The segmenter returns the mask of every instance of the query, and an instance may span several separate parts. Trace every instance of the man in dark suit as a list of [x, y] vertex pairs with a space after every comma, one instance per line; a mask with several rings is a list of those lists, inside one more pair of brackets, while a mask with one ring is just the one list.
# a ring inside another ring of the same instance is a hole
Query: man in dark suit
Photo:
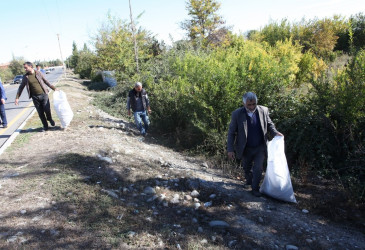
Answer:
[[229, 159], [242, 159], [242, 166], [245, 172], [246, 184], [251, 186], [253, 195], [260, 198], [259, 185], [262, 177], [263, 165], [267, 152], [268, 132], [273, 136], [282, 136], [284, 135], [277, 131], [274, 124], [270, 118], [268, 108], [257, 104], [257, 97], [255, 93], [251, 92], [248, 92], [243, 95], [243, 103], [244, 107], [236, 109], [232, 114], [231, 122], [229, 126], [227, 145], [227, 150]]

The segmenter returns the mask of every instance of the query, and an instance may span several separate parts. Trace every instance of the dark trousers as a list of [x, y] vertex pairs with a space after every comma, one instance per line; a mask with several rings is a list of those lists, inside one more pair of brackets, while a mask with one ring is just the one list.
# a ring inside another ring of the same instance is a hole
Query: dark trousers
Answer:
[[48, 129], [48, 124], [47, 120], [50, 121], [52, 120], [51, 111], [48, 95], [46, 94], [43, 94], [39, 95], [33, 95], [32, 97], [34, 105], [42, 122], [44, 128]]
[[7, 120], [5, 110], [5, 105], [0, 103], [0, 113], [1, 123], [4, 125], [2, 126], [7, 126]]
[[263, 144], [259, 145], [261, 146], [250, 148], [251, 147], [246, 147], [243, 154], [242, 165], [243, 169], [245, 173], [246, 183], [251, 185], [252, 186], [252, 190], [259, 190], [259, 186], [262, 176], [263, 168], [263, 164], [265, 159], [266, 153], [266, 146], [264, 142]]

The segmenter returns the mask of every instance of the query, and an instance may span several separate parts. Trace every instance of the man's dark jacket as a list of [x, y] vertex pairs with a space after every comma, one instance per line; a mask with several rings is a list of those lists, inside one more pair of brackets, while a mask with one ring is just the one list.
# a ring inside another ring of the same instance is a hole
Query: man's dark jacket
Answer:
[[133, 112], [136, 112], [137, 106], [136, 96], [137, 94], [141, 94], [142, 100], [142, 102], [144, 110], [147, 110], [147, 108], [149, 105], [149, 101], [147, 96], [147, 92], [142, 88], [141, 92], [139, 93], [134, 89], [133, 89], [130, 91], [128, 96], [130, 99], [129, 98], [131, 108]]
[[[37, 79], [41, 86], [45, 94], [49, 94], [47, 93], [49, 92], [47, 86], [51, 88], [53, 90], [55, 90], [55, 87], [48, 82], [48, 81], [40, 71], [34, 70], [36, 79]], [[28, 74], [25, 74], [23, 77], [22, 81], [18, 89], [17, 96], [16, 94], [16, 99], [20, 99], [19, 98], [24, 88], [25, 87], [26, 87], [28, 92], [29, 98], [31, 98], [31, 95], [29, 87]]]
[[[245, 107], [241, 107], [243, 108], [236, 109], [232, 114], [231, 122], [229, 126], [228, 136], [227, 141], [227, 152], [236, 152], [236, 159], [241, 159], [247, 142], [247, 112]], [[264, 137], [265, 142], [267, 145], [268, 137], [268, 131], [274, 137], [278, 132], [275, 127], [274, 123], [270, 120], [268, 108], [264, 106], [258, 105], [257, 107], [257, 111], [259, 115], [260, 123]]]

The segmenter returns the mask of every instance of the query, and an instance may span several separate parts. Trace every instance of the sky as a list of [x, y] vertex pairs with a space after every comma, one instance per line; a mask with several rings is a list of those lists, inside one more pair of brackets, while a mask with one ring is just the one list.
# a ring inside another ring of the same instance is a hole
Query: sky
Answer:
[[[72, 54], [72, 44], [74, 40], [80, 50], [85, 42], [92, 49], [92, 41], [101, 25], [106, 22], [108, 13], [126, 21], [130, 22], [129, 4], [128, 0], [39, 0], [35, 1], [23, 0], [0, 0], [0, 64], [11, 61], [13, 57], [22, 57], [28, 61], [61, 59], [65, 59]], [[242, 33], [254, 29], [258, 30], [272, 21], [279, 21], [285, 18], [292, 22], [299, 21], [303, 18], [307, 19], [331, 17], [336, 14], [347, 18], [360, 12], [365, 13], [365, 0], [359, 0], [218, 0], [221, 4], [219, 13], [226, 22], [226, 26], [231, 26], [234, 33]], [[131, 0], [132, 10], [134, 18], [138, 17], [138, 25], [152, 33], [159, 41], [163, 40], [167, 44], [184, 38], [186, 34], [180, 27], [182, 21], [189, 19], [186, 8], [186, 0]]]

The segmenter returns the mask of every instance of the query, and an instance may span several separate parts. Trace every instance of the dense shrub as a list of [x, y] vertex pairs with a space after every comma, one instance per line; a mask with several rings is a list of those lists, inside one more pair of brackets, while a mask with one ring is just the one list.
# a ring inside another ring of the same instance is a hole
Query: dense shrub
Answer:
[[328, 177], [335, 177], [346, 189], [351, 191], [351, 196], [364, 202], [365, 180], [364, 168], [365, 162], [365, 152], [364, 147], [365, 137], [364, 133], [365, 127], [365, 52], [361, 51], [350, 63], [348, 68], [337, 72], [333, 79], [324, 77], [312, 82], [308, 94], [297, 101], [295, 97], [286, 107], [292, 109], [287, 115], [279, 114], [278, 125], [286, 135], [287, 144], [291, 146], [287, 151], [288, 158], [297, 173], [303, 175], [315, 172]]
[[[209, 141], [217, 141], [221, 143], [223, 139], [210, 139], [219, 137], [224, 139], [232, 111], [241, 106], [243, 93], [249, 91], [255, 91], [260, 99], [260, 103], [267, 104], [280, 93], [296, 84], [296, 78], [299, 72], [311, 72], [316, 64], [312, 63], [303, 67], [300, 63], [303, 57], [300, 46], [293, 45], [291, 41], [279, 42], [273, 47], [250, 41], [245, 41], [240, 37], [236, 37], [230, 48], [214, 50], [215, 51], [188, 50], [181, 53], [175, 50], [170, 50], [166, 56], [168, 60], [160, 65], [165, 69], [158, 72], [163, 74], [157, 82], [152, 79], [148, 85], [152, 96], [151, 102], [155, 111], [153, 117], [155, 124], [166, 133], [170, 133], [177, 138], [177, 141], [185, 146], [190, 147]], [[208, 145], [213, 154], [221, 145]]]

